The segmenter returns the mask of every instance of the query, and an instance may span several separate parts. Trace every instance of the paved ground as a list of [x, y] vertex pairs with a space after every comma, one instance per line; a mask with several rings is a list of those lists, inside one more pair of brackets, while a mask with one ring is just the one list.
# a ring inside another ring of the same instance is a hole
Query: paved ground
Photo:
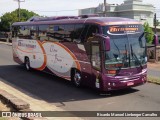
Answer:
[[[136, 87], [132, 89], [127, 90], [123, 90], [112, 92], [112, 94], [106, 96], [102, 96], [98, 95], [95, 91], [91, 89], [85, 88], [78, 89], [74, 87], [68, 82], [64, 80], [57, 77], [36, 71], [28, 72], [21, 66], [13, 62], [12, 57], [11, 47], [9, 46], [0, 44], [0, 89], [4, 89], [13, 94], [18, 96], [24, 100], [30, 103], [33, 110], [55, 110], [78, 111], [134, 111], [160, 111], [160, 95], [159, 97], [160, 86], [154, 84], [148, 83], [142, 86]], [[122, 118], [107, 118], [109, 120], [121, 120]], [[127, 120], [137, 120], [138, 118], [123, 118]], [[82, 118], [91, 120], [93, 119], [98, 120], [99, 118]], [[150, 120], [151, 118], [140, 118], [138, 119], [146, 120]], [[153, 120], [159, 120], [159, 118], [152, 118]], [[102, 119], [106, 120], [106, 118], [101, 118]]]
[[[11, 46], [6, 45], [2, 44], [0, 44], [0, 89], [3, 90], [4, 90], [13, 95], [25, 101], [30, 104], [30, 106], [31, 110], [36, 111], [62, 111], [64, 110], [60, 108], [55, 106], [54, 104], [50, 104], [48, 103], [44, 100], [35, 95], [30, 92], [25, 90], [25, 86], [31, 89], [33, 88], [33, 89], [37, 91], [38, 89], [34, 84], [36, 85], [38, 83], [34, 83], [34, 81], [32, 78], [33, 81], [25, 81], [29, 83], [28, 85], [23, 83], [23, 82], [28, 79], [24, 79], [29, 76], [31, 76], [27, 73], [28, 74], [27, 76], [23, 76], [23, 73], [21, 73], [21, 69], [24, 73], [24, 69], [20, 66], [13, 62], [12, 57], [12, 55]], [[62, 119], [60, 118], [49, 118], [52, 120], [52, 119], [57, 120]], [[73, 118], [62, 118], [68, 120], [72, 120]], [[12, 68], [15, 68], [13, 67], [18, 68], [16, 67], [20, 68], [18, 71]], [[21, 87], [16, 85], [17, 84], [17, 83], [22, 85]], [[74, 118], [74, 119], [79, 120], [79, 118]], [[19, 79], [21, 81], [16, 81]], [[42, 86], [45, 82], [41, 84]], [[17, 75], [20, 75], [18, 78]], [[42, 91], [38, 91], [41, 92], [42, 94]], [[14, 84], [15, 82], [16, 84]], [[40, 85], [39, 87], [41, 87]], [[44, 92], [43, 94], [45, 94]], [[47, 119], [49, 119], [48, 117]], [[47, 90], [47, 87], [46, 88]]]
[[148, 75], [160, 78], [160, 63], [148, 63]]

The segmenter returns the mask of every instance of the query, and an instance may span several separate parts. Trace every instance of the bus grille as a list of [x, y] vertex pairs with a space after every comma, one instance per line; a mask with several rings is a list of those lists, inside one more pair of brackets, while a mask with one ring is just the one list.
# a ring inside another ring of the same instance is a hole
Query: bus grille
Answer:
[[135, 76], [137, 77], [133, 76], [135, 77], [130, 77], [122, 78], [118, 79], [121, 81], [125, 81], [134, 80], [138, 80], [140, 77]]

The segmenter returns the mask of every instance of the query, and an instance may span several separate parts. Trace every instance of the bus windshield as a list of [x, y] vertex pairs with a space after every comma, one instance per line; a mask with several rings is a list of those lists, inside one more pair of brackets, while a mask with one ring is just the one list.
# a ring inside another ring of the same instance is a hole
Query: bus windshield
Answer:
[[105, 51], [105, 65], [106, 69], [125, 69], [131, 67], [137, 67], [145, 65], [147, 61], [146, 52], [145, 35], [144, 37], [143, 27], [140, 25], [120, 25], [116, 26], [107, 26], [103, 28], [103, 33], [108, 36], [110, 37], [110, 51]]

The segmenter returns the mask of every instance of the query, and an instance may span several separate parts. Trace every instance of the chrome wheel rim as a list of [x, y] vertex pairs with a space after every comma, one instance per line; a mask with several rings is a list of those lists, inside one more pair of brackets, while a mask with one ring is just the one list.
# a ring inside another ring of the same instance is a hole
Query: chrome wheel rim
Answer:
[[30, 69], [29, 64], [29, 62], [27, 58], [26, 62], [25, 66], [26, 64], [26, 69], [29, 70]]
[[80, 85], [81, 76], [80, 73], [76, 72], [74, 78], [75, 83], [78, 85]]

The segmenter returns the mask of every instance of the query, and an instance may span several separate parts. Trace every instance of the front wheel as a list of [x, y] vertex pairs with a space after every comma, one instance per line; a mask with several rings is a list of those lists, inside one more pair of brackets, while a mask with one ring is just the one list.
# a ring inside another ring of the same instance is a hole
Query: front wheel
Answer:
[[31, 67], [30, 69], [30, 61], [28, 57], [26, 57], [25, 60], [25, 67], [27, 71], [30, 71]]
[[82, 78], [81, 75], [80, 71], [76, 69], [72, 69], [71, 74], [71, 80], [73, 84], [77, 87], [80, 87], [81, 85]]

